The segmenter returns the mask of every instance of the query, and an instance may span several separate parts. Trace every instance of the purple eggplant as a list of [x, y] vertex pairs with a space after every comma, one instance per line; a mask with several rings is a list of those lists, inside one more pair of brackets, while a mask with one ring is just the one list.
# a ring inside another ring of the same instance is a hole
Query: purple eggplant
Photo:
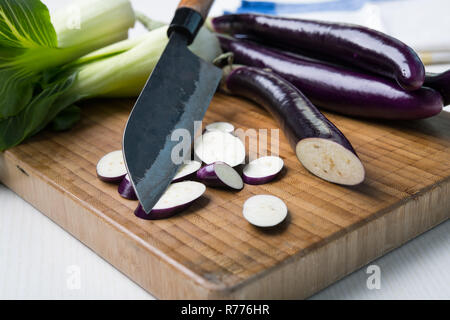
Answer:
[[196, 200], [202, 196], [206, 189], [205, 185], [199, 182], [187, 181], [182, 181], [184, 182], [172, 183], [151, 211], [147, 214], [142, 207], [140, 203], [134, 213], [139, 218], [147, 220], [156, 220], [169, 218], [186, 209]]
[[222, 85], [224, 90], [229, 93], [244, 97], [257, 103], [265, 108], [276, 119], [295, 152], [299, 160], [307, 170], [319, 177], [330, 182], [346, 185], [356, 185], [364, 181], [365, 171], [361, 162], [351, 144], [338, 128], [331, 123], [298, 89], [281, 77], [269, 71], [251, 67], [233, 65], [225, 67]]
[[246, 220], [253, 225], [257, 227], [265, 228], [269, 227], [273, 227], [283, 222], [286, 218], [288, 214], [288, 209], [284, 201], [274, 196], [270, 195], [256, 195], [251, 197], [244, 203], [243, 208], [243, 215]]
[[232, 167], [235, 167], [245, 162], [246, 151], [244, 143], [239, 138], [232, 134], [224, 131], [206, 131], [203, 135], [199, 136], [194, 142], [194, 152], [196, 157], [206, 164], [212, 164], [216, 162], [223, 162]]
[[244, 185], [242, 179], [238, 172], [233, 168], [227, 164], [223, 162], [216, 162], [205, 166], [197, 171], [197, 179], [201, 181], [207, 185], [213, 187], [219, 187], [232, 189], [237, 190], [242, 190]]
[[172, 183], [183, 182], [181, 181], [191, 180], [196, 177], [196, 172], [201, 168], [201, 164], [199, 161], [189, 160], [183, 163], [179, 168], [175, 176], [172, 181]]
[[372, 72], [395, 79], [401, 87], [407, 90], [415, 90], [420, 88], [423, 84], [425, 76], [424, 66], [419, 57], [410, 47], [396, 39], [380, 32], [364, 27], [355, 25], [289, 18], [251, 14], [234, 14], [217, 17], [211, 20], [212, 27], [216, 32], [231, 34], [243, 34], [253, 38], [259, 39], [266, 44], [288, 48], [289, 51], [302, 53], [307, 52], [328, 57], [333, 61], [339, 61]]
[[438, 74], [434, 73], [427, 73], [426, 76], [424, 86], [429, 87], [438, 91], [442, 95], [444, 103], [444, 105], [450, 105], [450, 70]]
[[119, 194], [124, 198], [130, 200], [138, 200], [134, 187], [129, 178], [130, 177], [127, 173], [120, 184], [119, 183], [118, 190]]
[[254, 160], [247, 164], [243, 169], [243, 180], [246, 184], [253, 185], [259, 185], [268, 183], [275, 179], [284, 167], [284, 162], [281, 158], [274, 156], [265, 156]]
[[358, 117], [395, 120], [405, 120], [427, 118], [442, 112], [443, 104], [441, 95], [433, 89], [425, 88], [408, 92], [403, 90], [391, 81], [382, 77], [366, 74], [314, 60], [297, 55], [287, 54], [281, 51], [263, 46], [247, 40], [237, 40], [229, 37], [219, 36], [220, 43], [224, 51], [229, 51], [233, 53], [235, 63], [250, 66], [270, 69], [290, 82], [299, 89], [316, 105], [322, 108], [343, 114]]
[[96, 167], [97, 175], [99, 179], [105, 182], [114, 183], [120, 183], [124, 178], [127, 173], [126, 167], [124, 162], [122, 150], [117, 150], [107, 154], [101, 158], [98, 162]]

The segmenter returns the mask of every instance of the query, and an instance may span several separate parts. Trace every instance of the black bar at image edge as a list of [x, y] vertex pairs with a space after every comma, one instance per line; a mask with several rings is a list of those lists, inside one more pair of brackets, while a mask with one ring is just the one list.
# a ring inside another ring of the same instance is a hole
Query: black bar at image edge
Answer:
[[235, 319], [300, 319], [312, 316], [318, 316], [322, 317], [328, 315], [335, 317], [340, 315], [348, 317], [356, 316], [360, 317], [379, 317], [384, 320], [388, 312], [391, 316], [393, 310], [403, 317], [409, 315], [418, 315], [419, 311], [424, 311], [430, 316], [431, 312], [437, 312], [441, 307], [446, 315], [449, 305], [448, 300], [438, 301], [366, 301], [316, 301], [273, 300], [211, 301], [194, 300], [179, 301], [156, 300], [150, 301], [58, 301], [54, 300], [36, 301], [23, 301], [9, 300], [0, 302], [3, 312], [10, 308], [15, 318], [23, 313], [40, 314], [46, 318], [50, 310], [55, 311], [50, 313], [60, 318], [66, 315], [55, 310], [66, 310], [71, 317], [81, 317], [97, 315], [104, 319], [110, 314], [117, 316], [123, 315], [129, 317], [135, 315], [151, 319]]

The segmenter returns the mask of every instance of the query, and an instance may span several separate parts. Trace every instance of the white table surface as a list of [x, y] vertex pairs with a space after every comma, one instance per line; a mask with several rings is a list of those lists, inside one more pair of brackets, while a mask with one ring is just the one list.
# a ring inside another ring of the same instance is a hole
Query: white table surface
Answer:
[[[0, 183], [0, 299], [155, 299], [151, 295], [141, 288], [88, 248]], [[450, 299], [450, 221], [447, 221], [370, 264], [380, 267], [381, 288], [369, 290], [366, 283], [369, 276], [366, 272], [368, 266], [362, 268], [315, 295], [311, 299]], [[158, 1], [157, 7], [153, 1], [143, 0], [134, 0], [134, 6], [154, 18], [168, 21], [179, 0]], [[69, 0], [45, 0], [51, 10], [67, 4]], [[220, 14], [225, 0], [217, 0], [212, 14]], [[442, 70], [450, 66], [435, 66], [430, 71]], [[132, 34], [143, 32], [139, 26]], [[235, 0], [226, 0], [228, 7], [230, 2]]]

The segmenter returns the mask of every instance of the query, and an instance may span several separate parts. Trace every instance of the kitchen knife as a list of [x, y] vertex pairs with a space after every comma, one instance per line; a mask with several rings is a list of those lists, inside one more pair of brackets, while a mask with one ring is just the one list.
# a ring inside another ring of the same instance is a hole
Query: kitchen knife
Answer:
[[135, 188], [137, 196], [145, 212], [149, 213], [170, 184], [180, 164], [175, 164], [172, 160], [172, 150], [181, 141], [172, 141], [171, 137], [173, 132], [178, 129], [184, 129], [189, 131], [192, 143], [194, 136], [194, 121], [201, 121], [219, 84], [222, 73], [220, 69], [194, 55], [188, 48], [193, 41], [209, 12], [213, 0], [182, 0], [168, 29], [169, 42], [139, 97], [131, 113], [126, 126], [123, 139], [123, 148], [124, 158], [131, 182]]

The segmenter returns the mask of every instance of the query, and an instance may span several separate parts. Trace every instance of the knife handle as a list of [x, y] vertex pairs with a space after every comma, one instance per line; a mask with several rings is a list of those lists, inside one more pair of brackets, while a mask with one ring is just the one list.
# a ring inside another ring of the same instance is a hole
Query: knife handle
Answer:
[[168, 29], [168, 34], [169, 38], [173, 31], [184, 33], [188, 38], [188, 45], [192, 43], [205, 20], [214, 1], [215, 0], [181, 0], [174, 17]]

